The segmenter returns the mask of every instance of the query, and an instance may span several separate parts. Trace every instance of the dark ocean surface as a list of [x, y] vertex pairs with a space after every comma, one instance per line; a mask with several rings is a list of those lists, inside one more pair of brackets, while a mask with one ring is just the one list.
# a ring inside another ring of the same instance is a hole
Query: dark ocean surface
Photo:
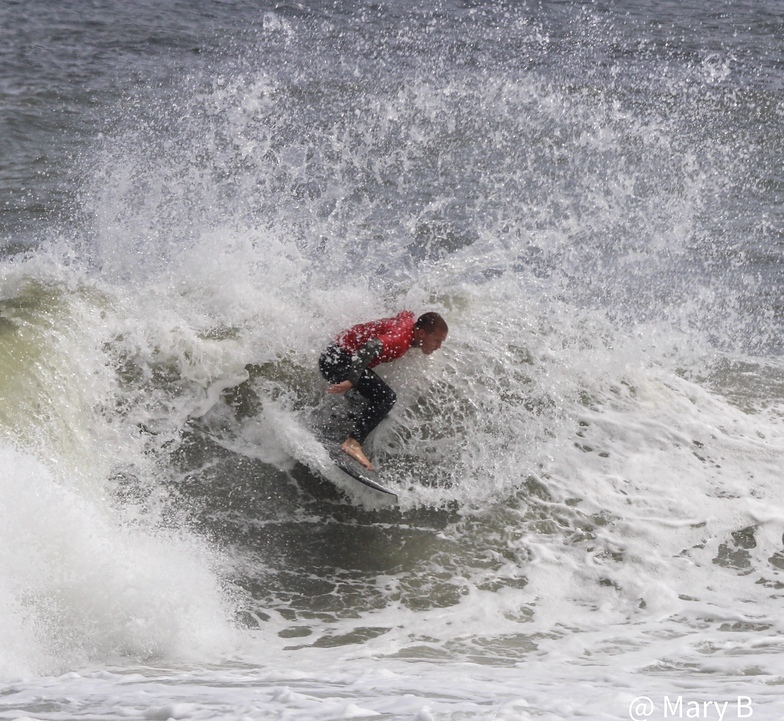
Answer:
[[[192, 2], [7, 0], [0, 4], [0, 670], [0, 718], [531, 719], [720, 718], [781, 718], [784, 422], [784, 175], [784, 2]], [[380, 372], [398, 393], [397, 407], [366, 445], [399, 504], [356, 493], [334, 470], [312, 431], [311, 414], [325, 403], [318, 354], [342, 328], [403, 310], [442, 312], [451, 327], [444, 349], [426, 358], [415, 351]]]

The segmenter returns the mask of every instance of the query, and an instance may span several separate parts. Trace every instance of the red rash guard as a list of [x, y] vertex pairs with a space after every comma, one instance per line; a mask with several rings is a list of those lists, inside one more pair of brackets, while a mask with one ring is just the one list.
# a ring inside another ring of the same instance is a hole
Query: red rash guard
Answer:
[[414, 338], [415, 315], [410, 311], [402, 311], [395, 317], [378, 320], [354, 326], [340, 334], [336, 341], [338, 345], [352, 355], [356, 355], [365, 345], [369, 340], [378, 339], [382, 345], [381, 352], [368, 363], [367, 367], [372, 368], [382, 363], [386, 363], [401, 357], [411, 348]]

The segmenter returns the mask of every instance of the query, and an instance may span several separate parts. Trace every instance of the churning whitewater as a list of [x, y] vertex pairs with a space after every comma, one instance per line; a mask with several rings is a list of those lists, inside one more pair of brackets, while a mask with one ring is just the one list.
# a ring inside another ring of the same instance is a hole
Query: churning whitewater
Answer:
[[[400, 2], [208, 3], [33, 2], [0, 7], [0, 128], [0, 718], [290, 719], [778, 719], [784, 710], [781, 599], [784, 582], [784, 419], [782, 187], [784, 76], [777, 60], [783, 24], [773, 3], [715, 3], [439, 2], [429, 7]], [[440, 312], [450, 325], [448, 340], [433, 356], [414, 353], [377, 370], [397, 393], [397, 405], [366, 444], [397, 504], [378, 504], [342, 483], [311, 430], [312, 413], [326, 402], [318, 355], [342, 329], [403, 310]]]

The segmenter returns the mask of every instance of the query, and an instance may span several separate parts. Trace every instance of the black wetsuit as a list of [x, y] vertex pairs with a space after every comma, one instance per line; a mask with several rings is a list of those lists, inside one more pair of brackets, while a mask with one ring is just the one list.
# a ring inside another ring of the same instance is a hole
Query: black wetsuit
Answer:
[[358, 354], [352, 355], [336, 344], [330, 345], [319, 358], [319, 369], [324, 378], [334, 385], [348, 379], [352, 381], [352, 387], [367, 401], [356, 418], [350, 436], [363, 444], [368, 435], [373, 431], [392, 409], [396, 401], [395, 392], [373, 371], [367, 368], [367, 364], [379, 352], [371, 340]]

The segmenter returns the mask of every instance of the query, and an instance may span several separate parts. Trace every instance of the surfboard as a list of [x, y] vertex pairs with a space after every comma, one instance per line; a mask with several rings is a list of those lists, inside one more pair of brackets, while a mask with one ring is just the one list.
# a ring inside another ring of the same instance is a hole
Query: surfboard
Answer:
[[385, 487], [381, 483], [377, 472], [369, 470], [354, 459], [341, 450], [339, 446], [335, 444], [325, 444], [331, 458], [339, 469], [350, 476], [355, 480], [379, 492], [387, 495], [397, 500], [396, 494]]
[[352, 414], [357, 412], [362, 401], [361, 397], [350, 392], [341, 398], [328, 397], [311, 413], [310, 424], [314, 435], [327, 451], [334, 465], [334, 470], [342, 475], [344, 482], [340, 485], [344, 487], [353, 485], [366, 489], [371, 489], [386, 503], [397, 501], [397, 494], [385, 487], [377, 471], [370, 471], [340, 449], [341, 443], [346, 439], [353, 424]]

